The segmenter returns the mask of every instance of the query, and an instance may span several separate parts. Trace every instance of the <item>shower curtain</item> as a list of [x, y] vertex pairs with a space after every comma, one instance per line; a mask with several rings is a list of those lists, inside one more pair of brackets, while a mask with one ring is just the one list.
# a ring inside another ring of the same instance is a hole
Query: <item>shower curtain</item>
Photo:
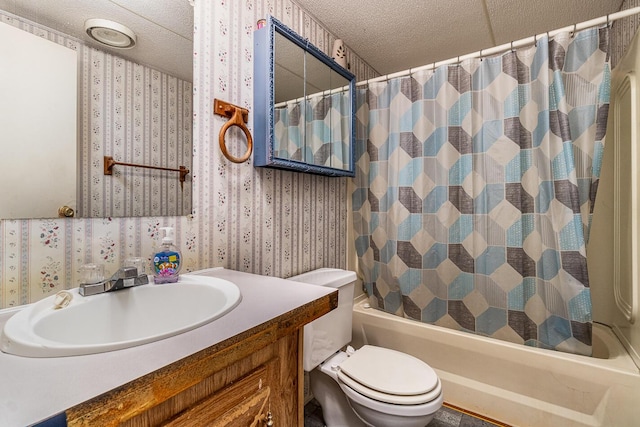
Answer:
[[343, 169], [345, 165], [349, 163], [350, 120], [350, 107], [348, 93], [344, 91], [328, 94], [319, 93], [308, 96], [303, 100], [292, 100], [277, 106], [274, 110], [274, 138], [275, 156], [279, 158], [302, 161], [306, 163]]
[[591, 355], [591, 304], [585, 247], [597, 188], [608, 110], [610, 77], [608, 27], [538, 39], [536, 45], [488, 58], [473, 59], [374, 84], [358, 92], [356, 170], [353, 207], [359, 265], [371, 303], [386, 311], [417, 320], [531, 346]]

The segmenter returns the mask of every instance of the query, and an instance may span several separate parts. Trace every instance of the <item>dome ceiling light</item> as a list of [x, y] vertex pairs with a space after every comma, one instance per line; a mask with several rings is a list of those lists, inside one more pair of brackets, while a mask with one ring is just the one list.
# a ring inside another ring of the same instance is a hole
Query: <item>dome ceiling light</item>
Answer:
[[123, 49], [128, 49], [135, 46], [137, 39], [136, 34], [129, 28], [119, 23], [103, 19], [88, 19], [85, 23], [85, 31], [90, 37], [98, 42], [111, 47]]

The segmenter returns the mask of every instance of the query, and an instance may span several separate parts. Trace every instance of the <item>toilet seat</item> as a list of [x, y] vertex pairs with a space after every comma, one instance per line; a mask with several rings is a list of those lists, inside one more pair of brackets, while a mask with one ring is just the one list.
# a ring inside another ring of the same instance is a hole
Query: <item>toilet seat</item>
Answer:
[[347, 397], [352, 407], [359, 405], [366, 408], [385, 414], [406, 417], [418, 417], [432, 414], [441, 408], [443, 401], [443, 394], [440, 392], [434, 400], [422, 404], [414, 405], [401, 405], [383, 402], [375, 399], [370, 398], [352, 389], [344, 383], [339, 382], [340, 387]]
[[435, 372], [429, 365], [414, 357], [404, 353], [380, 347], [365, 345], [339, 364], [337, 375], [338, 380], [354, 392], [376, 401], [396, 405], [422, 405], [433, 401], [441, 395], [441, 384]]
[[390, 404], [407, 406], [418, 405], [430, 402], [437, 398], [442, 393], [441, 385], [439, 379], [437, 386], [430, 392], [423, 394], [404, 396], [383, 393], [366, 387], [361, 384], [354, 381], [347, 376], [338, 374], [341, 383], [347, 386], [355, 392], [374, 400]]

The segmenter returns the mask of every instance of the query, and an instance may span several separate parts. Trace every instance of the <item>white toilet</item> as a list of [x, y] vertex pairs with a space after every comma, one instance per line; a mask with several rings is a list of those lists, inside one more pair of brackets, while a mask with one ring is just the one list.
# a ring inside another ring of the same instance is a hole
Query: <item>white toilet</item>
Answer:
[[309, 372], [311, 390], [321, 406], [327, 427], [352, 427], [366, 425], [376, 427], [425, 427], [442, 405], [443, 399], [440, 380], [430, 366], [415, 357], [394, 350], [368, 345], [356, 350], [348, 346], [344, 352], [340, 350], [351, 341], [353, 299], [356, 276], [354, 272], [337, 269], [323, 268], [289, 278], [296, 281], [339, 288], [338, 308], [305, 326], [303, 352], [304, 370]]

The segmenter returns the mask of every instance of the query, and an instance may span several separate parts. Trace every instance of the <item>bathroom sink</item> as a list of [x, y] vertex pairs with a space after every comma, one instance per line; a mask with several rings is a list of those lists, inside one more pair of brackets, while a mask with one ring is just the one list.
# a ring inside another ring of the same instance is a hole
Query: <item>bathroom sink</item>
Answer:
[[158, 285], [152, 284], [86, 297], [80, 296], [77, 288], [69, 291], [73, 298], [65, 308], [54, 308], [55, 296], [49, 297], [21, 310], [7, 321], [0, 336], [0, 348], [3, 352], [30, 357], [48, 357], [82, 355], [116, 350], [156, 341], [194, 329], [226, 314], [239, 304], [241, 297], [240, 291], [234, 283], [218, 278], [193, 275], [181, 275], [178, 283]]

